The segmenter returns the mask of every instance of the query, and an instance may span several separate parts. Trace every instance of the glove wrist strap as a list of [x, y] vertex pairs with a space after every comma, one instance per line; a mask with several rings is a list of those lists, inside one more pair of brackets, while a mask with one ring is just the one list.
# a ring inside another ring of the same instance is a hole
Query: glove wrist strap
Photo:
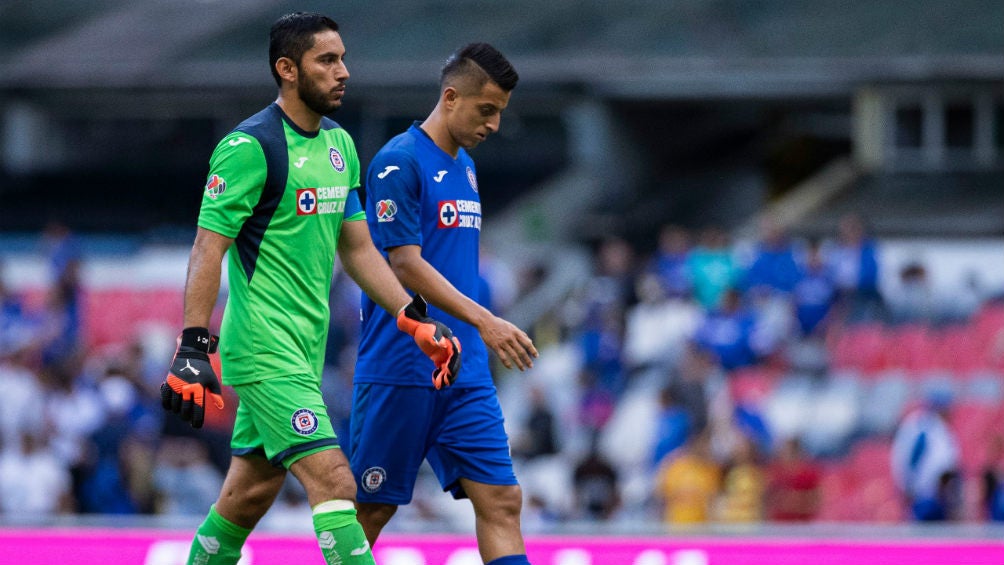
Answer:
[[212, 336], [207, 328], [197, 327], [190, 327], [184, 329], [181, 334], [180, 347], [186, 347], [198, 350], [207, 354], [211, 352], [212, 344]]

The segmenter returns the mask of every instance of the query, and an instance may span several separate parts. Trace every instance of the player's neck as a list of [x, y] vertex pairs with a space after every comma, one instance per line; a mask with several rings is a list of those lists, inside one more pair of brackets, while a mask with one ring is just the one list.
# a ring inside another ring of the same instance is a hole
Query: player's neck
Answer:
[[438, 106], [421, 125], [421, 129], [426, 132], [436, 145], [442, 150], [454, 159], [456, 159], [459, 151], [459, 145], [454, 141], [447, 128], [445, 119], [438, 113]]
[[289, 119], [298, 127], [305, 132], [315, 132], [319, 130], [322, 116], [313, 111], [297, 98], [293, 97], [284, 97], [281, 92], [276, 100], [276, 102]]

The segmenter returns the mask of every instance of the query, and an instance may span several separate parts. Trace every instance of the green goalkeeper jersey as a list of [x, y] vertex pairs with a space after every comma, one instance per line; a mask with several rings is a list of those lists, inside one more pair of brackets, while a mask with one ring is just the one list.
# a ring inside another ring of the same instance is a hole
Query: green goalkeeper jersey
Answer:
[[365, 219], [357, 193], [360, 171], [357, 153], [350, 135], [330, 119], [322, 118], [319, 132], [303, 132], [274, 103], [236, 127], [215, 147], [197, 225], [235, 240], [228, 253], [229, 296], [221, 327], [220, 350], [224, 384], [244, 384], [272, 377], [305, 374], [320, 380], [329, 323], [329, 293], [342, 221]]

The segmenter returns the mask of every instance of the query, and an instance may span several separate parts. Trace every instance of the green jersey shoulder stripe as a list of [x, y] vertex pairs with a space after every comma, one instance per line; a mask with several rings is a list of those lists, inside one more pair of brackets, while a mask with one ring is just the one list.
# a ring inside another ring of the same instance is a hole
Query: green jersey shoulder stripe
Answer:
[[281, 113], [277, 106], [273, 104], [240, 124], [235, 130], [256, 138], [264, 153], [267, 174], [263, 190], [250, 218], [244, 223], [235, 239], [236, 249], [246, 277], [250, 281], [253, 275], [263, 237], [270, 221], [277, 208], [285, 190], [288, 171], [287, 147]]

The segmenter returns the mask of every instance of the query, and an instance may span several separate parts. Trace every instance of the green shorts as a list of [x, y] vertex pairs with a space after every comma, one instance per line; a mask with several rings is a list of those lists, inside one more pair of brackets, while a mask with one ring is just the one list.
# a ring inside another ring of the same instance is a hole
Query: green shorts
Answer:
[[288, 468], [296, 461], [315, 452], [340, 447], [332, 426], [315, 377], [308, 375], [293, 375], [286, 377], [276, 377], [248, 384], [234, 385], [239, 400], [231, 443], [232, 456], [264, 456], [275, 466]]

